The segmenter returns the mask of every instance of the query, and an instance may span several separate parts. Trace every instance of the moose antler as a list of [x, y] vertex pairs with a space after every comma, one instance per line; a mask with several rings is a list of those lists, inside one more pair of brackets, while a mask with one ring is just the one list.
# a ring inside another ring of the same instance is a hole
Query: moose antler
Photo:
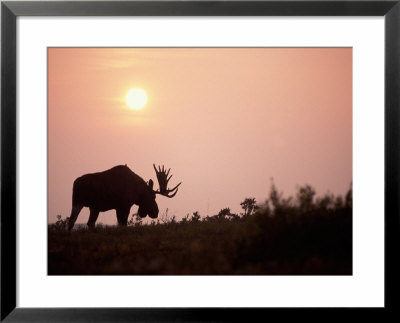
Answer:
[[[174, 197], [177, 193], [178, 189], [182, 182], [181, 182], [173, 188], [169, 189], [167, 188], [169, 180], [171, 179], [172, 175], [172, 174], [168, 177], [170, 171], [170, 167], [167, 172], [163, 164], [162, 168], [158, 165], [158, 171], [154, 163], [153, 165], [154, 169], [156, 173], [158, 182], [159, 182], [159, 191], [153, 191], [157, 194], [159, 194], [170, 198]], [[171, 195], [169, 194], [172, 193]]]

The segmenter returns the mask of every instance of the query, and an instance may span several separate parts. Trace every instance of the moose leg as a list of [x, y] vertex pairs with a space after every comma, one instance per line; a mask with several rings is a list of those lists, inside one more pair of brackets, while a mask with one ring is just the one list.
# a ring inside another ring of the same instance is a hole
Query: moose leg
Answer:
[[119, 208], [121, 209], [117, 209], [116, 211], [118, 223], [121, 226], [126, 226], [129, 215], [130, 208]]
[[89, 219], [87, 224], [90, 229], [94, 229], [95, 225], [96, 222], [99, 214], [99, 211], [95, 209], [91, 208], [90, 207], [90, 212]]
[[68, 230], [71, 231], [81, 210], [83, 207], [84, 206], [74, 205], [73, 206], [71, 212], [70, 219], [69, 217], [68, 224]]

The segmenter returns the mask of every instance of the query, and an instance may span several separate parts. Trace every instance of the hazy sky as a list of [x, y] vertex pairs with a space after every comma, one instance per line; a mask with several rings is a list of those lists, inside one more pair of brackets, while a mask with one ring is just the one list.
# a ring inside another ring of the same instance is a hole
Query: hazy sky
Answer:
[[[152, 163], [163, 164], [172, 170], [171, 186], [183, 181], [177, 195], [171, 199], [157, 195], [160, 215], [168, 208], [170, 214], [179, 218], [198, 210], [202, 216], [217, 214], [221, 208], [230, 207], [233, 212], [241, 212], [240, 202], [247, 197], [255, 197], [258, 202], [264, 201], [269, 193], [272, 176], [278, 189], [288, 196], [294, 193], [298, 185], [311, 184], [320, 196], [325, 193], [345, 194], [352, 180], [352, 48], [346, 48], [92, 48], [50, 48], [48, 53], [48, 145], [49, 222], [54, 222], [57, 214], [67, 217], [71, 210], [72, 186], [74, 179], [86, 173], [102, 171], [124, 163], [146, 181], [151, 178], [158, 185]], [[146, 106], [140, 110], [131, 110], [124, 100], [129, 89], [138, 87], [144, 90], [149, 98]], [[99, 214], [98, 222], [116, 224], [115, 210]], [[89, 210], [84, 207], [76, 223], [87, 223]], [[131, 214], [137, 211], [137, 206], [132, 206]]]

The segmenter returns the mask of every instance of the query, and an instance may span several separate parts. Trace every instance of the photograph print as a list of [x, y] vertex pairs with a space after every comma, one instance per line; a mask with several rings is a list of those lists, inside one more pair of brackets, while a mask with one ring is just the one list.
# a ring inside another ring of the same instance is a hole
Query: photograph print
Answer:
[[97, 48], [51, 47], [47, 51], [48, 86], [48, 275], [353, 275], [352, 247], [352, 48], [269, 48], [265, 47], [217, 48], [194, 47], [188, 48]]

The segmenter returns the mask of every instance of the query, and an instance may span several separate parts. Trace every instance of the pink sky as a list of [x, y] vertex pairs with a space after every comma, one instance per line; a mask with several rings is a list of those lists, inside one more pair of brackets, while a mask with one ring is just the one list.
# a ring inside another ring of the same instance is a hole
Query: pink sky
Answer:
[[[153, 179], [158, 187], [152, 164], [163, 164], [172, 170], [171, 186], [183, 182], [177, 195], [172, 199], [156, 196], [161, 215], [167, 207], [170, 214], [180, 218], [197, 210], [203, 216], [216, 214], [221, 208], [230, 207], [233, 212], [241, 212], [240, 202], [247, 197], [255, 197], [258, 202], [263, 202], [269, 193], [272, 176], [278, 189], [287, 196], [295, 193], [298, 185], [311, 184], [320, 196], [325, 193], [344, 194], [348, 189], [352, 180], [352, 48], [85, 48], [50, 48], [48, 52], [48, 144], [49, 222], [54, 222], [58, 213], [65, 217], [70, 215], [73, 180], [83, 174], [106, 170], [116, 165], [125, 164], [145, 180]], [[135, 87], [143, 88], [148, 96], [147, 105], [141, 110], [132, 110], [125, 104], [125, 96], [128, 90]], [[98, 223], [116, 224], [115, 211], [100, 213]], [[76, 223], [87, 223], [89, 210], [84, 207]], [[137, 206], [132, 206], [131, 214], [137, 211]]]

